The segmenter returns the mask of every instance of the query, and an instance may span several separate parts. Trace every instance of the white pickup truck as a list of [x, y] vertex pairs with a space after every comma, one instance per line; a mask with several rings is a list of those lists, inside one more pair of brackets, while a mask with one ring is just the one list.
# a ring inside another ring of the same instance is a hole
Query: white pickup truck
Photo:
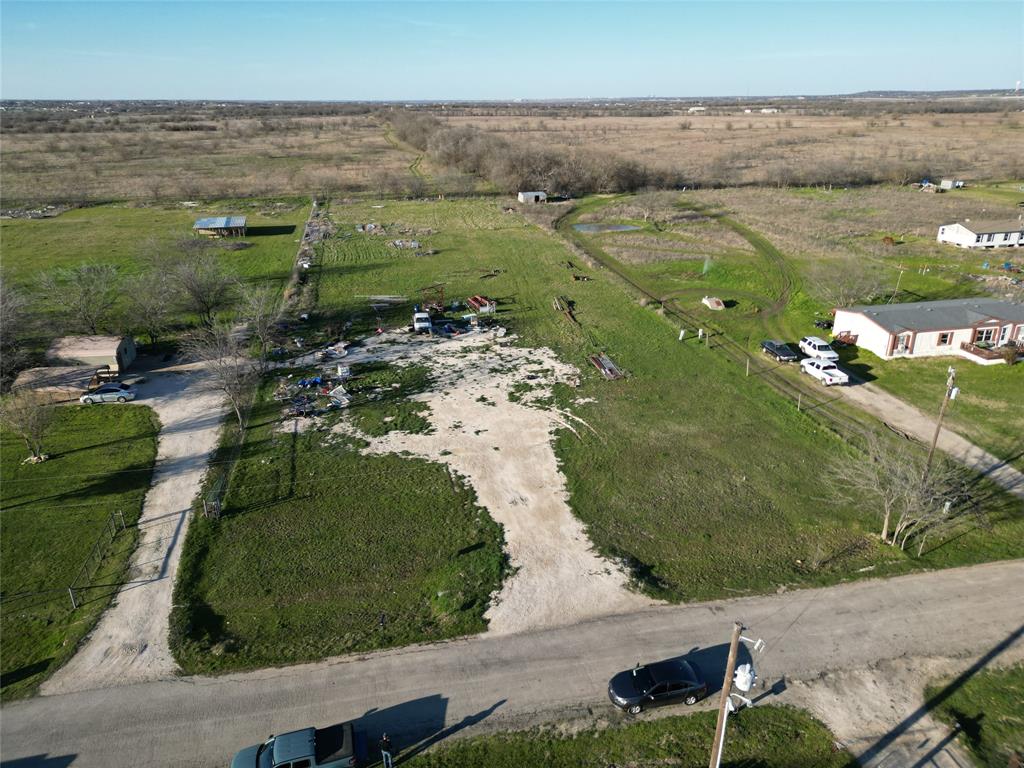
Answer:
[[799, 350], [811, 358], [816, 358], [831, 361], [835, 361], [839, 359], [838, 353], [824, 340], [815, 336], [805, 336], [799, 342]]
[[812, 358], [808, 358], [800, 362], [801, 371], [817, 379], [825, 386], [838, 385], [845, 385], [849, 383], [849, 378], [848, 374], [839, 369], [834, 362]]

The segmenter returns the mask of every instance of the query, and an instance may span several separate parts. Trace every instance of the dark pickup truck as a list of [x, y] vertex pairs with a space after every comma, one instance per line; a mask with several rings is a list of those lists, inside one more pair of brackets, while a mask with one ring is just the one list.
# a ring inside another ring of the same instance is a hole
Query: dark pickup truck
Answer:
[[786, 344], [782, 341], [778, 340], [766, 340], [761, 343], [761, 348], [764, 353], [780, 362], [792, 362], [798, 360], [798, 355]]
[[271, 737], [262, 744], [246, 748], [237, 753], [231, 762], [231, 768], [356, 768], [367, 764], [366, 735], [354, 729], [352, 723], [343, 723], [321, 729], [307, 728]]

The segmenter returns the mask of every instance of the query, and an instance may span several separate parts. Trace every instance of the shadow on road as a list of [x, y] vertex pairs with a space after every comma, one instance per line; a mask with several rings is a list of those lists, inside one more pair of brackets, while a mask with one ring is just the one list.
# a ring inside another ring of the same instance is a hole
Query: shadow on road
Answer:
[[507, 701], [503, 698], [486, 709], [465, 717], [457, 723], [446, 726], [448, 699], [440, 694], [434, 694], [382, 709], [370, 709], [354, 723], [366, 734], [369, 743], [371, 760], [379, 758], [378, 742], [384, 732], [388, 734], [399, 762], [409, 759], [449, 737], [484, 720]]
[[0, 768], [65, 768], [73, 763], [78, 755], [73, 755], [49, 756], [45, 754], [41, 754], [28, 757], [9, 760], [0, 761]]
[[912, 713], [859, 756], [860, 764], [867, 764], [878, 756], [901, 736], [908, 732], [916, 723], [945, 701], [996, 658], [1013, 645], [1024, 635], [1024, 625], [1021, 625], [1003, 640], [992, 648], [960, 675], [937, 693], [928, 699]]

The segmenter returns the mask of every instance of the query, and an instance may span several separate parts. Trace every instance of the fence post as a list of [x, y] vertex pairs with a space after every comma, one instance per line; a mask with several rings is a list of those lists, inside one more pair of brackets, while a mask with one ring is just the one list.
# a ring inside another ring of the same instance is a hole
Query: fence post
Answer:
[[68, 593], [71, 600], [72, 606], [72, 611], [78, 608], [74, 593], [73, 589], [70, 585], [68, 588]]
[[746, 359], [746, 376], [749, 377], [750, 373], [750, 360], [749, 355]]
[[125, 520], [124, 519], [123, 512], [119, 510], [117, 513], [121, 523], [121, 530], [125, 530], [126, 528]]
[[798, 392], [798, 400], [797, 404], [798, 412], [801, 411], [802, 399], [802, 392]]

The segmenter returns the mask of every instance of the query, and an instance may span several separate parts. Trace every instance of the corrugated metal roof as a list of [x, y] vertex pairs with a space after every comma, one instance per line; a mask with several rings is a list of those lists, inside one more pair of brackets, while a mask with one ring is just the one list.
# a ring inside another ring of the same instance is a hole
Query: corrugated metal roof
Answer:
[[843, 311], [861, 313], [890, 332], [940, 330], [949, 330], [970, 327], [990, 319], [1017, 323], [1024, 322], [1024, 305], [996, 299], [973, 298], [898, 304], [855, 306]]
[[210, 217], [198, 219], [193, 226], [194, 229], [211, 229], [240, 228], [246, 226], [246, 218], [243, 216], [231, 216], [225, 217]]

